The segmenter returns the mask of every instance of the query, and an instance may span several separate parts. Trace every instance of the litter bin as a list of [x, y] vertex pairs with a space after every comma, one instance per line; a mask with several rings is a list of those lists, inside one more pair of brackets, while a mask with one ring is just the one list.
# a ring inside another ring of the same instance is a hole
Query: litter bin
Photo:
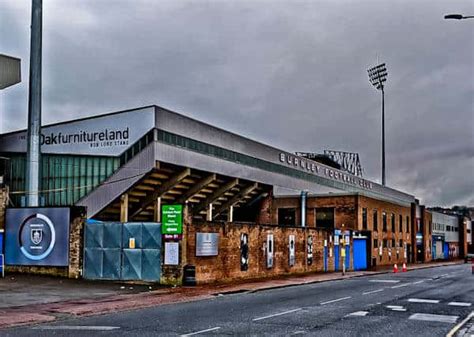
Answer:
[[188, 286], [195, 286], [196, 284], [196, 270], [195, 266], [191, 265], [186, 265], [184, 266], [183, 275], [183, 285]]

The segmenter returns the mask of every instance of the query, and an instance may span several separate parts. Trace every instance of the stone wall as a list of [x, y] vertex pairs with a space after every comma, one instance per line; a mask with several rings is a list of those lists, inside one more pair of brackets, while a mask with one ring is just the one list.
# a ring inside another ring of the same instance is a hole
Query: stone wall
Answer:
[[[236, 223], [211, 223], [210, 222], [188, 225], [187, 232], [187, 263], [196, 266], [196, 278], [198, 283], [227, 282], [248, 279], [256, 279], [275, 276], [312, 273], [324, 271], [323, 253], [324, 249], [324, 239], [329, 243], [329, 232], [312, 228], [285, 227], [273, 225], [260, 225]], [[219, 234], [219, 256], [196, 257], [196, 236], [198, 232]], [[240, 237], [242, 233], [248, 234], [249, 252], [248, 271], [241, 270], [241, 262]], [[271, 233], [274, 237], [274, 263], [272, 268], [267, 268], [265, 248], [267, 237]], [[295, 235], [295, 264], [290, 267], [289, 260], [289, 235]], [[310, 266], [307, 257], [307, 242], [309, 234], [313, 238], [313, 260]], [[328, 259], [328, 271], [334, 271], [334, 256]], [[332, 242], [329, 247], [333, 249]]]

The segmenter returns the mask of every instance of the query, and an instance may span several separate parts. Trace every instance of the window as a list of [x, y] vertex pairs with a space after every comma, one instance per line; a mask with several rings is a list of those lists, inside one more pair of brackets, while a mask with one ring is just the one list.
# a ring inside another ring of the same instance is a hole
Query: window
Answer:
[[383, 228], [383, 232], [386, 232], [387, 230], [387, 216], [386, 212], [383, 212], [382, 214]]
[[320, 228], [333, 229], [334, 227], [334, 208], [316, 208], [316, 226]]
[[393, 249], [395, 246], [395, 239], [392, 239], [391, 246]]
[[403, 231], [403, 217], [400, 213], [399, 218], [399, 232], [402, 233]]
[[278, 223], [281, 225], [293, 226], [296, 225], [296, 209], [294, 208], [279, 208], [278, 211]]
[[409, 233], [410, 231], [410, 220], [409, 216], [406, 216], [406, 232]]
[[373, 231], [378, 231], [378, 214], [377, 210], [374, 210], [373, 213]]
[[403, 240], [400, 239], [399, 242], [399, 247], [402, 248], [403, 246]]
[[373, 242], [373, 248], [378, 248], [378, 239], [374, 239]]
[[367, 230], [367, 208], [363, 208], [362, 211], [362, 221], [363, 229]]
[[388, 248], [388, 240], [387, 239], [383, 239], [383, 246], [384, 248]]
[[394, 234], [396, 230], [395, 219], [395, 214], [393, 213], [391, 213], [391, 223], [392, 231]]

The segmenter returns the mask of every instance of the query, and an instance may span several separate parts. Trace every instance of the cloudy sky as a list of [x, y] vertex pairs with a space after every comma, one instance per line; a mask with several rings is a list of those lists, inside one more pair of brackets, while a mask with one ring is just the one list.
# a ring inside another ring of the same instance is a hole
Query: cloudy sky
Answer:
[[[474, 14], [474, 0], [301, 1], [119, 1], [107, 0], [75, 1], [43, 0], [43, 124], [152, 104], [156, 104], [286, 150], [321, 152], [326, 148], [360, 153], [366, 178], [380, 181], [380, 94], [368, 82], [366, 69], [379, 61], [387, 63], [389, 74], [386, 90], [386, 127], [387, 185], [413, 194], [428, 205], [474, 204], [474, 20], [443, 20], [444, 13]], [[0, 133], [25, 128], [27, 119], [30, 0], [0, 0], [0, 53], [21, 57], [23, 83], [0, 92]]]

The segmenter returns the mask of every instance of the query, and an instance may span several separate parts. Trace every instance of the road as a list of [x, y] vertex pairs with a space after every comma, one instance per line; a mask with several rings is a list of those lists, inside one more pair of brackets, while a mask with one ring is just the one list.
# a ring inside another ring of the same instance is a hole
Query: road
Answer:
[[99, 316], [59, 320], [54, 323], [16, 328], [0, 331], [0, 336], [115, 336], [223, 336], [227, 335], [250, 336], [443, 336], [474, 309], [474, 277], [468, 264], [416, 270], [407, 273], [385, 274], [255, 292], [216, 296], [214, 299], [167, 305], [133, 311], [116, 313]]

